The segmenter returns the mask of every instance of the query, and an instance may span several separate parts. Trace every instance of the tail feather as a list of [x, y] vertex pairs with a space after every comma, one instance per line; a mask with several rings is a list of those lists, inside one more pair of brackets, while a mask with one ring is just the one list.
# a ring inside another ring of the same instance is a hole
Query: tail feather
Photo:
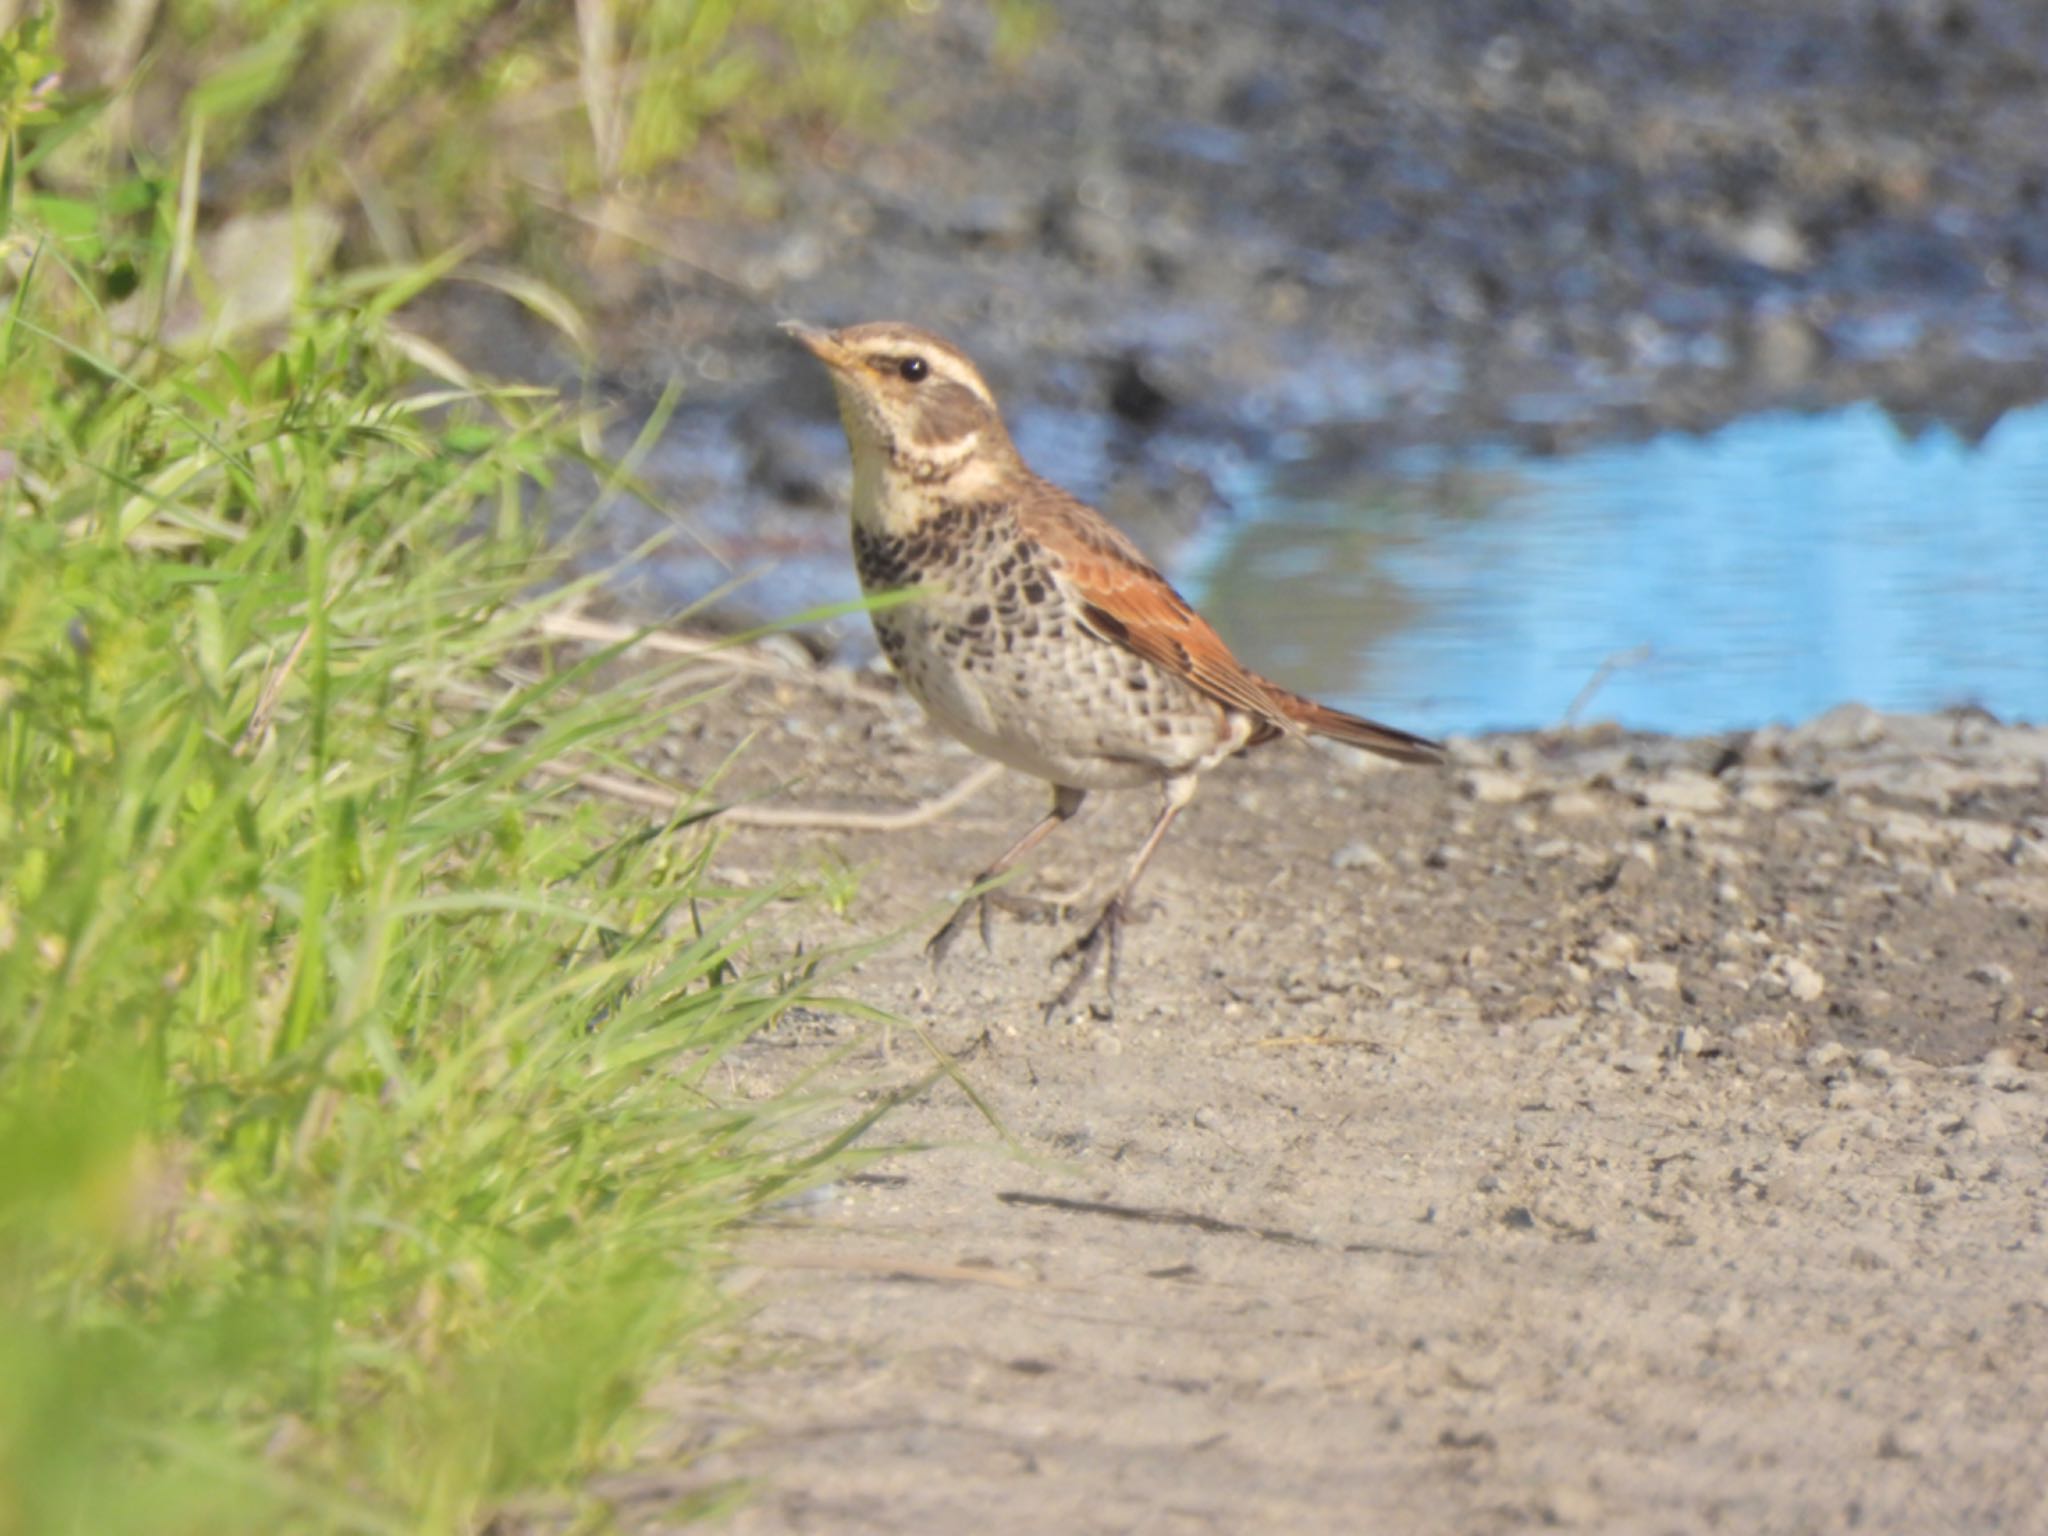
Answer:
[[1446, 760], [1445, 748], [1435, 741], [1320, 704], [1276, 688], [1289, 718], [1304, 730], [1401, 762], [1415, 764], [1440, 764]]

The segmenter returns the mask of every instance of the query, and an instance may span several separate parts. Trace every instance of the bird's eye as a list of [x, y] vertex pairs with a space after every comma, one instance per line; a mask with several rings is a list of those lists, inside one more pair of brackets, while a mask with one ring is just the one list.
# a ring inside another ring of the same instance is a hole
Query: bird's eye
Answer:
[[905, 381], [915, 384], [926, 378], [929, 372], [928, 364], [922, 357], [911, 356], [903, 359], [898, 365], [897, 371]]

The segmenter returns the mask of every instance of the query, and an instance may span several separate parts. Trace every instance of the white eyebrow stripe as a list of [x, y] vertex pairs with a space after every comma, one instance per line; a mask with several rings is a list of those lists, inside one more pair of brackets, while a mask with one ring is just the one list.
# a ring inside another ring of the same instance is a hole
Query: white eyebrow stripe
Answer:
[[995, 409], [996, 403], [992, 391], [969, 359], [935, 337], [893, 334], [869, 339], [862, 349], [863, 360], [883, 373], [891, 372], [910, 356], [922, 357], [930, 368], [931, 376], [949, 381], [967, 389], [985, 404]]

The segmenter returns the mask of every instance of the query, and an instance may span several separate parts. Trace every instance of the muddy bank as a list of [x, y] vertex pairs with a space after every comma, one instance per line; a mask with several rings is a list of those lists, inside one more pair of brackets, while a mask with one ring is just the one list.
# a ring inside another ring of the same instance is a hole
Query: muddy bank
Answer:
[[[1237, 470], [1284, 450], [1368, 463], [1405, 443], [1504, 439], [1543, 450], [1721, 422], [1757, 408], [1882, 399], [1908, 429], [1938, 419], [1975, 438], [2013, 402], [2038, 397], [2048, 339], [2048, 12], [2023, 0], [1751, 0], [1729, 5], [1293, 0], [1246, 8], [1202, 0], [1070, 0], [1032, 52], [1003, 61], [985, 7], [953, 0], [872, 40], [896, 78], [897, 135], [786, 145], [779, 188], [728, 179], [711, 155], [650, 196], [634, 225], [644, 258], [598, 275], [608, 311], [599, 357], [628, 424], [672, 376], [687, 386], [682, 413], [646, 467], [665, 493], [742, 567], [814, 548], [843, 463], [824, 386], [771, 328], [776, 319], [912, 318], [957, 336], [985, 363], [1035, 463], [1080, 493], [1181, 530], [1232, 504]], [[544, 370], [545, 342], [480, 294], [441, 321], [466, 351], [516, 374]], [[709, 568], [660, 573], [657, 601], [707, 589]], [[662, 521], [621, 511], [609, 525], [623, 549]], [[827, 589], [799, 582], [776, 596], [785, 608]]]
[[[888, 1135], [946, 1149], [895, 1160], [799, 1209], [749, 1248], [756, 1328], [724, 1372], [662, 1393], [667, 1423], [639, 1464], [605, 1484], [628, 1530], [662, 1530], [667, 1500], [739, 1476], [758, 1489], [733, 1531], [1359, 1529], [1363, 1517], [1410, 1530], [2033, 1530], [2042, 1518], [2048, 1339], [2039, 1297], [2048, 1165], [2048, 734], [1965, 715], [1891, 719], [1848, 708], [1794, 730], [1695, 741], [1585, 733], [1463, 742], [1449, 771], [1394, 770], [1311, 748], [1266, 749], [1212, 774], [1147, 880], [1116, 1001], [1042, 1024], [1051, 957], [1080, 921], [1000, 923], [993, 954], [967, 946], [935, 977], [915, 949], [962, 878], [1040, 809], [1040, 787], [1007, 778], [915, 834], [735, 831], [718, 870], [744, 884], [806, 859], [859, 881], [843, 917], [815, 916], [808, 941], [904, 935], [847, 983], [954, 1051], [1015, 1141], [1015, 1157], [950, 1087], [897, 1114]], [[669, 771], [687, 780], [754, 732], [736, 789], [786, 783], [802, 804], [877, 810], [938, 794], [971, 769], [884, 680], [793, 666], [758, 678], [668, 746]], [[737, 1061], [728, 1092], [757, 1092], [834, 1054], [886, 1086], [925, 1065], [919, 1045], [829, 1014], [791, 1021]], [[1121, 795], [1049, 846], [1030, 888], [1073, 893], [1143, 831], [1147, 797]]]
[[2024, 3], [1639, 5], [1391, 4], [1296, 0], [1247, 9], [1194, 0], [1117, 3], [1060, 4], [1051, 35], [1022, 60], [999, 64], [980, 8], [954, 4], [891, 39], [907, 130], [881, 145], [849, 140], [791, 156], [791, 181], [773, 220], [668, 220], [660, 230], [677, 256], [637, 337], [641, 366], [664, 375], [682, 353], [720, 385], [776, 371], [762, 317], [799, 311], [833, 320], [899, 313], [969, 336], [1010, 374], [1012, 394], [1156, 425], [1172, 412], [1248, 427], [1418, 414], [1508, 430], [1567, 412], [1677, 422], [1804, 394], [1894, 389], [1903, 405], [1966, 413], [1944, 381], [1969, 375], [1996, 399], [2048, 340], [2048, 199], [2037, 148], [2048, 136], [2048, 15]]

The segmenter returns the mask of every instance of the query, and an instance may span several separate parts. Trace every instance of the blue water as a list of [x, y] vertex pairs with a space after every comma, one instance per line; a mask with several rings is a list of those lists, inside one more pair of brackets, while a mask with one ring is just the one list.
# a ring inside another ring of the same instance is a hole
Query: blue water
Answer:
[[1440, 732], [1555, 725], [1568, 717], [1685, 733], [1806, 719], [1848, 699], [1895, 711], [1977, 704], [2005, 718], [2048, 720], [2048, 407], [2009, 413], [1974, 447], [1940, 426], [1910, 436], [1874, 405], [1825, 414], [1753, 417], [1706, 436], [1677, 435], [1548, 459], [1497, 450], [1419, 453], [1334, 488], [1326, 471], [1276, 469], [1250, 488], [1250, 510], [1177, 560], [1175, 574], [1247, 660], [1287, 683], [1411, 728]]

